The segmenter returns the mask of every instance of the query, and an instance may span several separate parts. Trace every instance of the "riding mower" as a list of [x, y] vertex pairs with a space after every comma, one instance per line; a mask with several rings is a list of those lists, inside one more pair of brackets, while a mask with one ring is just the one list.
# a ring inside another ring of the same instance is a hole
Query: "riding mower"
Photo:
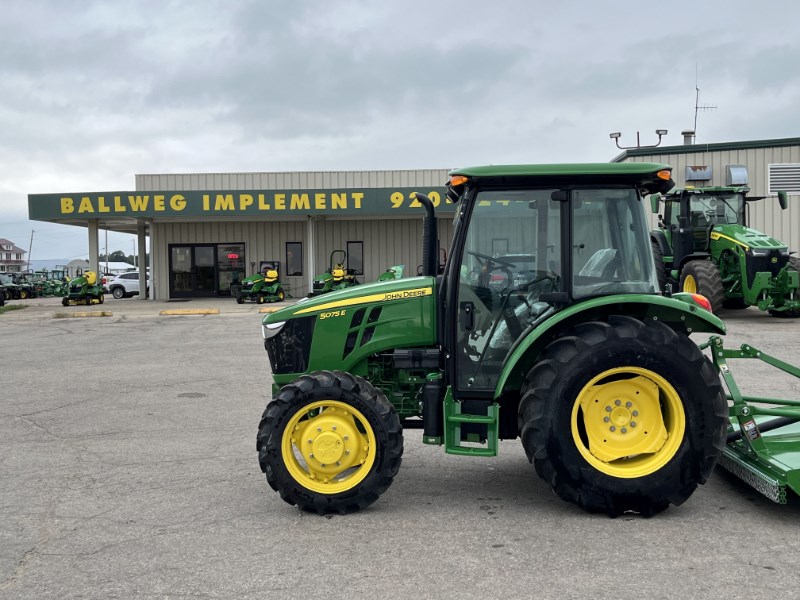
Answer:
[[265, 273], [257, 273], [242, 280], [236, 299], [238, 304], [242, 304], [246, 300], [256, 302], [260, 304], [267, 302], [279, 302], [284, 300], [285, 295], [276, 269], [267, 269]]
[[104, 303], [104, 289], [102, 284], [98, 283], [97, 274], [93, 271], [88, 270], [80, 273], [68, 282], [68, 294], [62, 298], [62, 306], [85, 304], [83, 305], [100, 304]]
[[[698, 293], [662, 293], [657, 280], [642, 198], [674, 187], [669, 165], [644, 163], [471, 167], [450, 172], [447, 198], [461, 207], [444, 273], [438, 276], [435, 204], [424, 194], [415, 194], [425, 209], [422, 276], [366, 284], [286, 307], [264, 317], [261, 329], [275, 384], [259, 425], [256, 443], [260, 467], [269, 485], [285, 502], [318, 514], [355, 512], [372, 504], [389, 488], [402, 463], [404, 427], [422, 427], [422, 443], [443, 446], [446, 453], [468, 457], [496, 457], [500, 439], [519, 439], [534, 470], [559, 497], [587, 511], [617, 516], [629, 512], [650, 516], [684, 502], [711, 476], [718, 462], [779, 503], [800, 489], [800, 401], [742, 396], [730, 374], [728, 358], [758, 358], [800, 378], [800, 370], [747, 346], [728, 352], [721, 344], [726, 325], [712, 313], [709, 300]], [[495, 253], [494, 239], [509, 239], [501, 257]], [[689, 336], [696, 333], [712, 335], [701, 348]]]
[[402, 279], [405, 268], [405, 265], [396, 265], [391, 267], [390, 267], [385, 271], [378, 277], [377, 281], [390, 281], [396, 279]]
[[312, 285], [312, 292], [307, 295], [311, 297], [330, 292], [345, 289], [359, 284], [352, 269], [346, 268], [347, 254], [344, 250], [335, 250], [330, 254], [329, 266], [328, 270], [314, 278]]

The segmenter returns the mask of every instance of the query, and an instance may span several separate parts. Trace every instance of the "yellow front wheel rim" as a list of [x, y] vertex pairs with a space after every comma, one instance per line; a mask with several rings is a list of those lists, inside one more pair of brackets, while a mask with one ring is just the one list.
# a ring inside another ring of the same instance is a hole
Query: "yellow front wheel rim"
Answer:
[[683, 287], [683, 291], [689, 293], [697, 293], [697, 284], [695, 278], [691, 275], [687, 275], [684, 280]]
[[302, 486], [312, 491], [324, 494], [336, 494], [352, 489], [364, 480], [374, 465], [377, 454], [377, 444], [373, 429], [362, 413], [346, 403], [333, 400], [321, 400], [306, 405], [291, 418], [283, 433], [281, 447], [283, 461], [290, 475]]
[[662, 468], [674, 457], [681, 445], [686, 427], [686, 417], [680, 397], [672, 385], [657, 373], [641, 367], [622, 367], [605, 371], [588, 382], [578, 395], [573, 407], [571, 419], [572, 438], [582, 456], [593, 467], [605, 474], [620, 478], [637, 478], [651, 474]]

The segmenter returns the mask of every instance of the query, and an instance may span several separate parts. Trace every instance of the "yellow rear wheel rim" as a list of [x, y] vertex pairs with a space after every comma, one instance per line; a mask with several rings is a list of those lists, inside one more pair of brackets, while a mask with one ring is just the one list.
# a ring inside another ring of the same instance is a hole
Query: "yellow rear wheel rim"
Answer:
[[674, 457], [681, 445], [686, 427], [686, 417], [680, 397], [672, 385], [657, 373], [641, 367], [622, 367], [605, 371], [589, 381], [576, 398], [571, 415], [572, 438], [582, 456], [592, 467], [605, 474], [620, 478], [637, 478], [651, 474], [662, 468]]
[[684, 280], [683, 291], [689, 293], [697, 293], [697, 284], [695, 278], [691, 275], [687, 275]]
[[281, 447], [283, 461], [290, 475], [302, 486], [314, 492], [325, 494], [336, 494], [352, 489], [366, 478], [375, 462], [377, 454], [377, 445], [374, 431], [362, 413], [346, 403], [333, 400], [320, 400], [304, 406], [292, 417], [284, 430]]

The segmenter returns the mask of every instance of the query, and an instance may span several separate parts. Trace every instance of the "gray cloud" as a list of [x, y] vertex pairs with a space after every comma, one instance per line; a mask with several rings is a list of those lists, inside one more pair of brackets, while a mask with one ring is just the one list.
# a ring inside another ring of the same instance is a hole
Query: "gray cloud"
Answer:
[[[96, 1], [14, 0], [5, 3], [0, 29], [0, 234], [20, 243], [39, 225], [27, 222], [27, 193], [132, 188], [134, 173], [270, 170], [437, 168], [479, 163], [608, 160], [617, 153], [607, 133], [621, 130], [623, 142], [632, 143], [640, 130], [644, 143], [657, 127], [671, 130], [665, 143], [680, 143], [679, 131], [693, 124], [696, 76], [703, 101], [719, 108], [699, 114], [698, 140], [711, 142], [800, 136], [800, 83], [793, 77], [800, 54], [795, 28], [800, 6], [786, 0], [760, 6], [745, 1], [674, 2], [665, 8], [627, 0], [605, 2], [511, 0], [500, 4], [474, 0], [427, 2], [233, 0], [212, 2], [137, 0]], [[87, 247], [82, 230], [63, 227], [52, 235], [52, 255]]]

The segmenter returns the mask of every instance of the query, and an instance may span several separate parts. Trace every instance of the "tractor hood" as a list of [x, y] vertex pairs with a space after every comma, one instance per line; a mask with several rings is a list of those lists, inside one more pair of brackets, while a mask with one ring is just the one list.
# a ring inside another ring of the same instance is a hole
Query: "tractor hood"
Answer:
[[324, 312], [340, 310], [371, 303], [393, 302], [434, 295], [434, 277], [414, 277], [396, 280], [364, 284], [329, 293], [311, 298], [305, 298], [292, 305], [267, 314], [261, 322], [265, 325], [280, 323], [294, 318], [314, 315]]
[[710, 235], [712, 240], [725, 239], [741, 246], [746, 251], [762, 249], [770, 250], [775, 249], [787, 249], [786, 245], [770, 236], [751, 228], [740, 225], [715, 225]]

